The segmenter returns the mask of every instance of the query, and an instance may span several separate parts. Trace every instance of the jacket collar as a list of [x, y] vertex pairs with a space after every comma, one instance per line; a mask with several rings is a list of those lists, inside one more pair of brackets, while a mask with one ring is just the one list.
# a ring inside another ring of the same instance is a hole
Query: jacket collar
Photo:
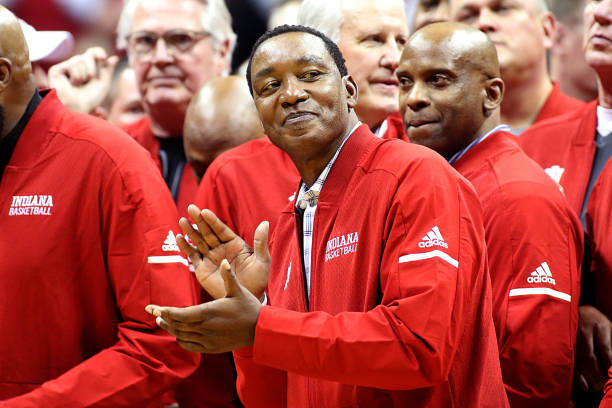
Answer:
[[506, 131], [498, 131], [493, 133], [479, 143], [475, 145], [454, 163], [453, 166], [457, 171], [463, 175], [469, 174], [472, 169], [479, 167], [493, 156], [495, 156], [503, 152], [520, 150], [516, 136]]

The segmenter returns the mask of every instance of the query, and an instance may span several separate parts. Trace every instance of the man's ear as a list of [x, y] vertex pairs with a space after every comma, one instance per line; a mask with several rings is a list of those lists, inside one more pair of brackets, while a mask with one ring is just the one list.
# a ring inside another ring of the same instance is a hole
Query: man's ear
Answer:
[[11, 81], [12, 75], [12, 62], [5, 58], [0, 58], [0, 93], [4, 91], [9, 85]]
[[229, 53], [230, 45], [229, 39], [227, 39], [222, 42], [216, 45], [215, 51], [216, 53], [216, 72], [218, 76], [224, 76], [229, 75], [231, 68], [230, 57]]
[[498, 108], [501, 104], [503, 97], [505, 89], [505, 85], [502, 79], [498, 77], [493, 78], [489, 79], [485, 82], [485, 98], [483, 104], [483, 109], [486, 113], [494, 110]]
[[357, 103], [358, 95], [358, 89], [357, 85], [351, 75], [347, 75], [342, 78], [345, 89], [347, 100], [348, 107], [354, 109]]
[[553, 46], [555, 37], [556, 23], [555, 17], [549, 11], [548, 13], [544, 13], [540, 16], [540, 20], [542, 25], [544, 37], [543, 42], [544, 46], [546, 50], [550, 50]]

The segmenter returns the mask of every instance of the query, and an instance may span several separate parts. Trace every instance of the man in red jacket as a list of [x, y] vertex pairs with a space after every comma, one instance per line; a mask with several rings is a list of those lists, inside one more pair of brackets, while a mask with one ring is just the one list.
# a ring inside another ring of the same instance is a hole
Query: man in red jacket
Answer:
[[[397, 82], [393, 73], [398, 64], [401, 51], [407, 37], [407, 29], [402, 1], [396, 0], [361, 0], [325, 2], [307, 0], [302, 3], [298, 17], [300, 23], [320, 30], [337, 43], [345, 58], [348, 70], [354, 78], [361, 92], [356, 109], [357, 116], [379, 137], [391, 139], [407, 139], [397, 107]], [[210, 209], [234, 231], [250, 243], [257, 225], [263, 220], [269, 220], [272, 232], [279, 213], [294, 197], [300, 176], [288, 155], [265, 138], [245, 144], [222, 155], [209, 168], [198, 190], [195, 201], [198, 206]], [[244, 189], [262, 182], [269, 187], [255, 190], [248, 195], [244, 194]]]
[[499, 107], [503, 98], [504, 84], [500, 77], [495, 47], [484, 33], [459, 23], [440, 23], [428, 26], [416, 32], [408, 41], [397, 71], [400, 88], [400, 107], [408, 135], [413, 142], [432, 148], [442, 155], [474, 185], [482, 203], [493, 296], [493, 314], [498, 336], [502, 374], [511, 406], [524, 407], [569, 407], [579, 292], [579, 271], [583, 247], [581, 225], [556, 185], [541, 168], [521, 151], [514, 135], [507, 132], [507, 126], [499, 126]]
[[[413, 406], [442, 407], [455, 406], [506, 407], [491, 313], [491, 300], [480, 205], [472, 187], [431, 150], [399, 141], [376, 138], [354, 113], [358, 89], [348, 74], [338, 47], [320, 32], [304, 26], [282, 26], [263, 35], [254, 46], [246, 74], [267, 136], [290, 156], [302, 179], [296, 198], [286, 207], [278, 220], [268, 254], [266, 222], [255, 231], [255, 253], [211, 212], [190, 207], [190, 213], [198, 226], [197, 232], [185, 218], [180, 223], [197, 246], [189, 246], [181, 235], [177, 239], [193, 262], [202, 285], [218, 300], [191, 308], [147, 307], [161, 326], [177, 337], [183, 348], [203, 352], [236, 351], [240, 394], [246, 406]], [[257, 373], [264, 368], [266, 373], [275, 372], [276, 390], [265, 393], [272, 377]], [[239, 274], [240, 284], [227, 262]]]
[[495, 45], [497, 50], [502, 77], [506, 85], [506, 92], [501, 107], [501, 122], [510, 125], [514, 134], [519, 134], [534, 123], [580, 108], [583, 103], [562, 93], [557, 85], [551, 81], [548, 73], [546, 51], [551, 47], [555, 24], [554, 16], [548, 11], [546, 0], [451, 0], [451, 10], [452, 20], [468, 24], [486, 33]]
[[0, 407], [25, 407], [162, 406], [161, 395], [194, 370], [199, 359], [175, 346], [173, 338], [157, 328], [153, 319], [140, 309], [153, 300], [187, 306], [195, 301], [186, 259], [180, 255], [174, 238], [176, 209], [147, 152], [114, 126], [93, 117], [76, 113], [63, 106], [53, 91], [38, 92], [35, 86], [24, 38], [16, 18], [0, 6], [0, 185], [0, 298], [0, 323], [3, 333], [0, 342]]
[[[520, 145], [527, 154], [542, 166], [551, 177], [561, 185], [570, 205], [580, 217], [584, 226], [586, 211], [589, 205], [589, 195], [600, 173], [612, 154], [612, 101], [612, 0], [589, 0], [584, 8], [584, 52], [587, 62], [596, 72], [598, 79], [599, 98], [578, 111], [538, 124], [521, 136]], [[577, 347], [580, 358], [576, 357], [576, 379], [583, 390], [591, 389], [600, 392], [607, 378], [606, 372], [612, 361], [612, 342], [609, 335], [601, 336], [597, 332], [612, 333], [611, 315], [606, 315], [599, 310], [602, 305], [593, 297], [595, 288], [600, 285], [586, 269], [583, 273], [583, 294], [581, 302]], [[609, 229], [609, 218], [599, 218], [604, 224], [597, 227], [605, 230]]]

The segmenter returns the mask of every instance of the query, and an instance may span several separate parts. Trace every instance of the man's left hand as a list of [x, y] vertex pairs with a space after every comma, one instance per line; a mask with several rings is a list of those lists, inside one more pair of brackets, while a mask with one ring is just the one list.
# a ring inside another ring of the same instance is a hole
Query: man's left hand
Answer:
[[186, 350], [194, 352], [209, 353], [222, 353], [254, 345], [255, 328], [261, 307], [261, 302], [239, 283], [227, 260], [223, 260], [221, 264], [221, 275], [224, 281], [226, 292], [226, 297], [202, 304], [184, 308], [164, 307], [153, 305], [146, 306], [145, 310], [156, 317], [157, 324], [176, 338], [179, 345]]

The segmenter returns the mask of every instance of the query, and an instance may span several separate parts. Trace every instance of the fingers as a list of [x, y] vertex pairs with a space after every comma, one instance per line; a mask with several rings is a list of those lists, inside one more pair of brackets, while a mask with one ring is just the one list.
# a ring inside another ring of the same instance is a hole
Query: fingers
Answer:
[[201, 212], [201, 218], [205, 221], [207, 225], [221, 242], [226, 242], [236, 238], [238, 236], [211, 211], [207, 209], [203, 209]]
[[257, 259], [267, 264], [271, 264], [271, 259], [268, 246], [269, 222], [267, 221], [263, 221], [259, 225], [255, 231], [254, 238], [254, 252]]
[[177, 233], [176, 238], [177, 244], [180, 250], [187, 255], [196, 270], [202, 262], [202, 258], [196, 247], [193, 246], [187, 242], [183, 235]]
[[595, 353], [594, 338], [594, 332], [593, 335], [585, 337], [585, 343], [584, 354], [582, 358], [582, 364], [584, 368], [584, 376], [589, 384], [589, 388], [592, 388], [599, 392], [603, 387], [603, 376], [598, 363], [597, 357]]
[[[188, 208], [188, 212], [194, 222], [198, 228], [197, 230], [198, 240], [205, 242], [206, 245], [212, 249], [220, 245], [221, 241], [212, 230], [205, 219], [202, 216], [202, 211], [195, 205], [191, 204]], [[194, 243], [198, 244], [195, 240]]]
[[201, 304], [182, 308], [162, 306], [151, 304], [145, 307], [146, 311], [153, 316], [160, 317], [167, 322], [171, 324], [186, 323], [196, 323], [204, 321], [211, 317], [209, 313], [207, 304]]
[[[207, 255], [210, 249], [207, 243], [206, 243], [198, 230], [194, 229], [192, 225], [187, 219], [183, 217], [179, 221], [179, 225], [183, 231], [192, 241], [196, 246], [198, 250], [203, 256]], [[198, 212], [199, 215], [199, 209]]]
[[235, 274], [231, 269], [229, 262], [225, 259], [221, 263], [220, 268], [220, 272], [223, 279], [225, 285], [226, 297], [235, 297], [239, 296], [243, 294], [242, 287], [238, 281]]

